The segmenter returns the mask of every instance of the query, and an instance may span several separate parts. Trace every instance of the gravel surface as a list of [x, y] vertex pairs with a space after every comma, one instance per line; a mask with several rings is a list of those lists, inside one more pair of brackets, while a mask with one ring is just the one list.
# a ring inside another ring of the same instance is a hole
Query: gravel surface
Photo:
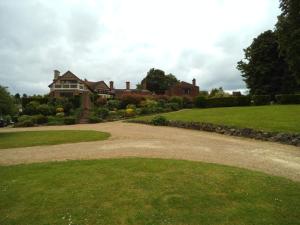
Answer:
[[40, 146], [11, 149], [4, 149], [0, 150], [0, 165], [10, 165], [28, 163], [71, 160], [130, 157], [160, 158], [177, 159], [208, 162], [234, 166], [246, 168], [288, 178], [296, 181], [300, 181], [300, 148], [276, 143], [259, 141], [243, 138], [233, 137], [211, 133], [176, 128], [164, 127], [157, 127], [145, 125], [119, 122], [110, 122], [112, 123], [90, 124], [66, 126], [37, 127], [31, 128], [8, 128], [0, 129], [0, 132], [10, 132], [30, 130], [96, 130], [109, 132], [112, 136], [108, 140], [95, 142], [87, 142], [71, 144], [66, 144], [50, 146]]

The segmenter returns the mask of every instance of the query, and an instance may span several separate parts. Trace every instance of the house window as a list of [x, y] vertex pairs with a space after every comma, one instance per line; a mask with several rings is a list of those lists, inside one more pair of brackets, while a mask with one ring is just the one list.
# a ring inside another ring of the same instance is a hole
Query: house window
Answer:
[[55, 85], [55, 88], [61, 88], [61, 85]]
[[71, 88], [77, 88], [77, 85], [70, 85]]

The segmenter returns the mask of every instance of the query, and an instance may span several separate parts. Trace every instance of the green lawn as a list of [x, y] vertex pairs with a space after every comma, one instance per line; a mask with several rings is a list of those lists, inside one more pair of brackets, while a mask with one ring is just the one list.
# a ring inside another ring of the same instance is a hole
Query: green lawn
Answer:
[[[167, 113], [163, 115], [170, 120], [185, 121], [202, 122], [206, 122], [223, 125], [227, 125], [234, 126], [242, 128], [251, 128], [261, 130], [270, 131], [287, 132], [296, 133], [300, 133], [300, 105], [275, 105], [273, 106], [241, 107], [221, 108], [199, 109], [184, 110], [176, 112]], [[137, 119], [142, 119], [149, 120], [155, 116], [145, 116]]]
[[110, 135], [107, 133], [95, 131], [75, 131], [36, 131], [14, 132], [5, 132], [7, 133], [0, 132], [0, 149], [11, 148], [24, 147], [44, 145], [51, 145], [67, 143], [75, 143], [80, 142], [95, 141], [107, 139]]
[[283, 178], [269, 176], [262, 173], [236, 168], [212, 164], [183, 161], [151, 159], [109, 159], [111, 160], [88, 161], [74, 161], [55, 163], [48, 163], [0, 167], [0, 225], [25, 224], [35, 225], [50, 224], [117, 224], [128, 224], [137, 225], [142, 224], [157, 225], [171, 224], [175, 225], [192, 224], [212, 225], [217, 224], [239, 225], [250, 224], [272, 225], [300, 224], [300, 184]]

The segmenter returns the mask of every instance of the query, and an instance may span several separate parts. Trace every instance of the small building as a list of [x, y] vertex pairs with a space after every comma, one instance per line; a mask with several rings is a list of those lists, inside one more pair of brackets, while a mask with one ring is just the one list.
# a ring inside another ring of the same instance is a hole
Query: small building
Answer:
[[196, 85], [196, 79], [194, 79], [193, 78], [192, 83], [193, 84], [182, 81], [170, 87], [165, 93], [166, 95], [171, 96], [188, 96], [195, 97], [199, 95], [199, 90], [200, 92], [199, 86]]

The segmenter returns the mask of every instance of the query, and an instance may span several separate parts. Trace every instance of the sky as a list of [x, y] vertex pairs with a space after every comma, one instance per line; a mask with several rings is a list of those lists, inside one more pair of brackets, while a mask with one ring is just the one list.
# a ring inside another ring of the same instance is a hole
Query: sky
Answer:
[[279, 1], [274, 0], [101, 0], [0, 0], [0, 85], [8, 87], [10, 93], [47, 94], [49, 90], [48, 86], [53, 79], [53, 70], [57, 69], [63, 73], [70, 70], [80, 78], [95, 81], [103, 80], [107, 82], [114, 80], [116, 88], [125, 88], [125, 82], [130, 80], [132, 88], [143, 79], [151, 68], [157, 68], [173, 74], [180, 80], [190, 82], [195, 78], [201, 90], [209, 90], [213, 88], [222, 86], [225, 90], [244, 90], [246, 87], [239, 72], [236, 68], [237, 62], [244, 58], [243, 49], [249, 46], [255, 37], [265, 30], [273, 29], [279, 14]]

